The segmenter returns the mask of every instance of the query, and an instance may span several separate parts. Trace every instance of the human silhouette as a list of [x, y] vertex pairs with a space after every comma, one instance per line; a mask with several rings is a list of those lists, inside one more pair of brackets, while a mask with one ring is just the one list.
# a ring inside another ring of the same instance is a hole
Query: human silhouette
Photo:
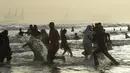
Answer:
[[108, 50], [112, 50], [112, 43], [110, 39], [110, 34], [105, 32], [105, 29], [103, 29], [103, 30], [105, 34], [105, 39], [106, 45], [108, 49]]
[[113, 30], [115, 31], [115, 27]]
[[33, 27], [32, 25], [29, 25], [29, 28], [26, 33], [28, 36], [31, 35]]
[[128, 38], [130, 38], [130, 36], [126, 33], [125, 32], [125, 36], [126, 40]]
[[65, 57], [63, 56], [56, 56], [56, 54], [59, 49], [59, 43], [60, 37], [58, 32], [55, 28], [55, 26], [54, 22], [50, 22], [49, 25], [50, 30], [49, 33], [49, 45], [47, 59], [49, 64], [54, 64], [53, 60], [56, 59], [62, 59], [65, 63]]
[[19, 34], [21, 36], [23, 36], [24, 33], [20, 27], [18, 35]]
[[38, 30], [37, 24], [36, 26], [35, 24], [33, 28], [32, 26], [31, 35], [37, 38], [40, 34], [40, 32]]
[[99, 27], [96, 31], [95, 35], [94, 36], [94, 40], [93, 38], [95, 44], [96, 43], [98, 46], [99, 47], [95, 50], [94, 50], [93, 54], [94, 58], [94, 62], [95, 66], [98, 66], [99, 64], [97, 57], [98, 52], [99, 53], [102, 53], [112, 61], [115, 65], [119, 65], [119, 61], [118, 63], [108, 52], [106, 44], [105, 45], [106, 41], [105, 43], [106, 39], [105, 41], [106, 36], [104, 32], [102, 27]]
[[49, 37], [46, 31], [44, 30], [46, 29], [42, 29], [41, 32], [40, 36], [41, 40], [46, 47], [48, 47], [49, 43]]
[[126, 30], [130, 31], [130, 26], [128, 24], [127, 27], [128, 29]]
[[[63, 28], [61, 28], [60, 33], [60, 41], [62, 38]], [[60, 47], [62, 50], [62, 45], [60, 43]]]
[[72, 27], [71, 32], [74, 32], [74, 27]]
[[93, 30], [93, 34], [95, 34], [98, 29], [98, 28], [102, 27], [101, 23], [99, 22], [94, 24], [96, 25], [92, 27], [94, 28], [91, 30]]
[[3, 44], [0, 46], [0, 66], [4, 65], [3, 64], [4, 59], [7, 58], [7, 63], [5, 63], [9, 65], [11, 61], [12, 57], [11, 58], [12, 53], [11, 49], [9, 43], [10, 45], [9, 41], [8, 32], [7, 30], [4, 30], [2, 33]]
[[73, 56], [72, 52], [69, 46], [68, 45], [66, 35], [65, 35], [67, 31], [65, 28], [63, 31], [62, 29], [61, 38], [61, 45], [63, 49], [64, 47], [64, 52], [61, 54], [63, 55], [68, 51], [69, 52], [71, 57]]
[[89, 24], [83, 34], [83, 42], [84, 52], [81, 54], [84, 54], [85, 58], [87, 58], [89, 57], [87, 56], [92, 54], [93, 47], [92, 46], [93, 35], [92, 34], [92, 26], [90, 25]]
[[3, 37], [1, 32], [0, 35], [0, 47], [3, 43]]
[[75, 40], [79, 40], [80, 38], [77, 34], [76, 32], [74, 38]]

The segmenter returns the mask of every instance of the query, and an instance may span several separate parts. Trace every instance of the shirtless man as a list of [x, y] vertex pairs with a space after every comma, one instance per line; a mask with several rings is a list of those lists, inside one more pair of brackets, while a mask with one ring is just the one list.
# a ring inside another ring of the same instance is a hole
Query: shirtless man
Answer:
[[61, 45], [63, 49], [64, 47], [64, 52], [61, 54], [63, 55], [68, 51], [69, 52], [71, 57], [73, 56], [73, 54], [69, 46], [68, 45], [67, 39], [65, 33], [66, 35], [67, 30], [65, 28], [63, 31], [62, 29], [61, 38]]

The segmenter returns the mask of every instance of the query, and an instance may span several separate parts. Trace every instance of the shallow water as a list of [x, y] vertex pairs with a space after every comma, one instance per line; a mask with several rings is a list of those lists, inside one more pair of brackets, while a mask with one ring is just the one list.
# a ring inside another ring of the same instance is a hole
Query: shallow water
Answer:
[[[57, 67], [61, 69], [59, 70], [54, 70], [53, 72], [53, 69], [45, 65], [42, 65], [42, 62], [35, 62], [31, 61], [33, 60], [33, 53], [30, 51], [25, 51], [25, 50], [22, 52], [17, 52], [13, 53], [13, 57], [11, 65], [12, 67], [11, 69], [7, 68], [0, 68], [0, 71], [4, 71], [3, 73], [7, 73], [6, 71], [10, 71], [8, 73], [69, 73], [67, 72], [76, 73], [100, 73], [100, 72], [94, 69], [93, 63], [93, 59], [92, 56], [89, 60], [85, 60], [83, 55], [81, 54], [83, 50], [82, 49], [72, 48], [72, 51], [74, 55], [75, 56], [71, 58], [67, 52], [65, 55], [66, 59], [66, 63], [64, 63], [60, 60], [55, 60]], [[123, 73], [129, 73], [130, 71], [130, 53], [129, 49], [130, 45], [126, 45], [122, 46], [113, 46], [114, 50], [109, 51], [109, 53], [121, 63], [121, 65], [116, 67], [117, 66], [111, 66], [111, 68], [110, 69], [105, 71], [105, 73], [116, 73], [114, 72]], [[106, 59], [99, 62], [104, 66], [110, 62], [108, 61], [110, 60]], [[59, 55], [64, 51], [60, 49], [58, 52], [58, 56]], [[19, 44], [15, 44], [16, 45], [20, 47], [21, 45]], [[14, 44], [10, 44], [12, 45], [12, 48]], [[24, 48], [20, 48], [18, 49], [22, 49]]]
[[[24, 48], [22, 48], [22, 46], [25, 42], [26, 44], [26, 39], [25, 40], [21, 42], [21, 40], [15, 39], [17, 41], [11, 41], [12, 43], [10, 45], [12, 49], [13, 53], [12, 58], [11, 68], [0, 68], [0, 72], [3, 73], [69, 73], [67, 72], [76, 73], [100, 73], [100, 72], [94, 69], [93, 64], [93, 60], [92, 56], [89, 60], [85, 60], [83, 55], [81, 54], [83, 50], [83, 49], [82, 45], [78, 45], [82, 43], [82, 39], [80, 40], [70, 40], [67, 42], [71, 42], [69, 44], [71, 47], [72, 51], [74, 55], [75, 56], [71, 58], [67, 52], [65, 55], [66, 59], [66, 63], [64, 63], [60, 60], [55, 60], [57, 67], [61, 69], [60, 70], [56, 70], [52, 68], [42, 64], [42, 62], [33, 62], [33, 54], [28, 47]], [[108, 52], [121, 63], [121, 65], [116, 67], [117, 66], [111, 66], [111, 68], [110, 69], [105, 71], [105, 73], [129, 73], [130, 71], [130, 48], [129, 50], [130, 45], [125, 45], [121, 46], [113, 46], [114, 49]], [[123, 34], [118, 34], [120, 35], [111, 35], [111, 39], [114, 40], [123, 40], [125, 39]], [[100, 60], [100, 62], [102, 66], [105, 66], [111, 62], [107, 59], [102, 59], [104, 60]], [[18, 31], [14, 30], [16, 31], [10, 31], [9, 34], [11, 38], [10, 39], [14, 36], [15, 38], [15, 36]], [[70, 30], [69, 29], [68, 35], [71, 35], [75, 33], [76, 32], [78, 32], [84, 29], [79, 29], [74, 32], [70, 32]], [[58, 55], [62, 54], [63, 50], [60, 49], [58, 52]], [[108, 28], [107, 31], [109, 30], [112, 31], [112, 28]], [[118, 29], [120, 28], [116, 28], [116, 31], [120, 30]], [[124, 31], [126, 31], [126, 29], [127, 28], [122, 28], [125, 29]], [[27, 38], [25, 37], [22, 39]], [[129, 40], [128, 38], [127, 40]]]
[[[126, 39], [124, 33], [127, 32], [130, 37], [130, 32], [127, 31], [127, 27], [109, 27], [105, 27], [106, 31], [106, 32], [111, 33], [113, 33], [109, 36], [111, 36], [110, 39], [113, 40], [130, 40], [130, 38]], [[17, 35], [17, 33], [20, 31], [16, 30], [9, 30], [9, 36], [11, 41], [13, 42], [17, 42], [17, 43], [26, 41], [28, 38], [25, 34], [24, 38], [19, 38]], [[74, 38], [75, 33], [78, 33], [79, 36], [82, 40], [83, 35], [82, 34], [86, 27], [79, 27], [81, 28], [76, 28], [74, 32], [73, 31], [72, 33], [70, 28], [67, 28], [67, 33], [66, 34], [68, 39], [70, 40]], [[50, 30], [46, 29], [47, 33], [49, 33], [49, 31]], [[60, 29], [58, 29], [59, 34], [60, 33]], [[25, 32], [28, 30], [23, 30]], [[115, 28], [115, 31], [112, 30]], [[122, 29], [120, 32], [120, 28]], [[17, 40], [16, 38], [17, 36]]]

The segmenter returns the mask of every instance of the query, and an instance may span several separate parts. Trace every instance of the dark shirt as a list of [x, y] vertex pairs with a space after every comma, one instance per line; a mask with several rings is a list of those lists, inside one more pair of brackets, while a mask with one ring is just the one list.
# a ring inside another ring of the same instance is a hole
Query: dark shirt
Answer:
[[61, 42], [65, 44], [67, 43], [66, 35], [64, 34], [62, 34], [61, 37]]
[[23, 33], [22, 31], [18, 33], [19, 35], [23, 36], [24, 32]]
[[31, 30], [31, 35], [35, 37], [39, 36], [40, 34], [40, 32], [38, 30], [34, 29]]
[[106, 34], [105, 33], [100, 31], [101, 32], [96, 32], [93, 39], [95, 44], [96, 43], [97, 43], [99, 47], [105, 46], [105, 43], [106, 39], [105, 41]]
[[6, 54], [11, 52], [11, 49], [9, 43], [10, 45], [9, 38], [8, 36], [4, 36], [3, 39], [3, 45], [1, 47], [1, 52], [5, 53]]
[[51, 29], [49, 35], [49, 40], [51, 44], [55, 44], [59, 43], [60, 37], [58, 31], [55, 29]]
[[0, 35], [0, 47], [3, 43], [3, 38], [1, 32]]

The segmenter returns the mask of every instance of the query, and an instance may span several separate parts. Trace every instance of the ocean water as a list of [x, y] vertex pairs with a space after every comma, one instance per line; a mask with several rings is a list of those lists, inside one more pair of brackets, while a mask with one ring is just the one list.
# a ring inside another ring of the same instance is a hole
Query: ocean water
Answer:
[[[30, 49], [29, 47], [22, 48], [22, 45], [28, 41], [30, 37], [30, 36], [19, 37], [17, 34], [18, 32], [18, 30], [11, 30], [9, 31], [10, 45], [13, 52], [12, 57], [11, 68], [0, 68], [0, 72], [3, 73], [69, 73], [67, 72], [76, 73], [100, 73], [100, 71], [95, 70], [93, 64], [93, 58], [88, 59], [90, 60], [85, 60], [83, 55], [81, 54], [83, 50], [82, 41], [82, 33], [84, 31], [85, 27], [79, 27], [81, 28], [76, 28], [74, 32], [73, 31], [72, 33], [70, 28], [67, 28], [67, 35], [69, 38], [68, 43], [69, 41], [69, 46], [70, 46], [74, 55], [75, 56], [71, 58], [68, 53], [65, 54], [66, 60], [66, 62], [64, 63], [60, 60], [55, 60], [56, 63], [58, 68], [60, 68], [60, 70], [54, 70], [54, 69], [43, 64], [41, 63], [43, 62], [33, 62], [33, 53]], [[109, 52], [115, 59], [121, 63], [121, 65], [116, 67], [117, 66], [111, 66], [111, 68], [110, 69], [105, 71], [105, 73], [129, 73], [130, 71], [130, 48], [129, 50], [130, 45], [120, 45], [120, 44], [117, 46], [113, 46], [113, 50], [110, 50]], [[122, 30], [123, 31], [120, 31], [120, 29], [121, 27], [105, 27], [106, 31], [107, 32], [115, 32], [114, 34], [112, 33], [111, 36], [111, 40], [126, 40], [130, 40], [129, 38], [127, 39], [125, 39], [124, 33], [121, 32], [123, 32], [127, 32], [129, 36], [130, 34], [129, 32], [128, 32], [126, 27], [122, 27]], [[106, 58], [106, 59], [100, 61], [102, 65], [103, 66], [104, 66], [110, 62], [109, 59]], [[81, 38], [81, 39], [77, 40], [73, 40], [72, 38], [73, 38], [75, 33], [79, 33], [78, 34]], [[63, 51], [61, 48], [58, 52], [58, 55], [61, 55]], [[115, 28], [115, 31], [113, 31], [113, 28]], [[47, 33], [49, 32], [47, 29]], [[60, 31], [60, 29], [57, 30]], [[24, 31], [26, 31], [25, 29]]]

